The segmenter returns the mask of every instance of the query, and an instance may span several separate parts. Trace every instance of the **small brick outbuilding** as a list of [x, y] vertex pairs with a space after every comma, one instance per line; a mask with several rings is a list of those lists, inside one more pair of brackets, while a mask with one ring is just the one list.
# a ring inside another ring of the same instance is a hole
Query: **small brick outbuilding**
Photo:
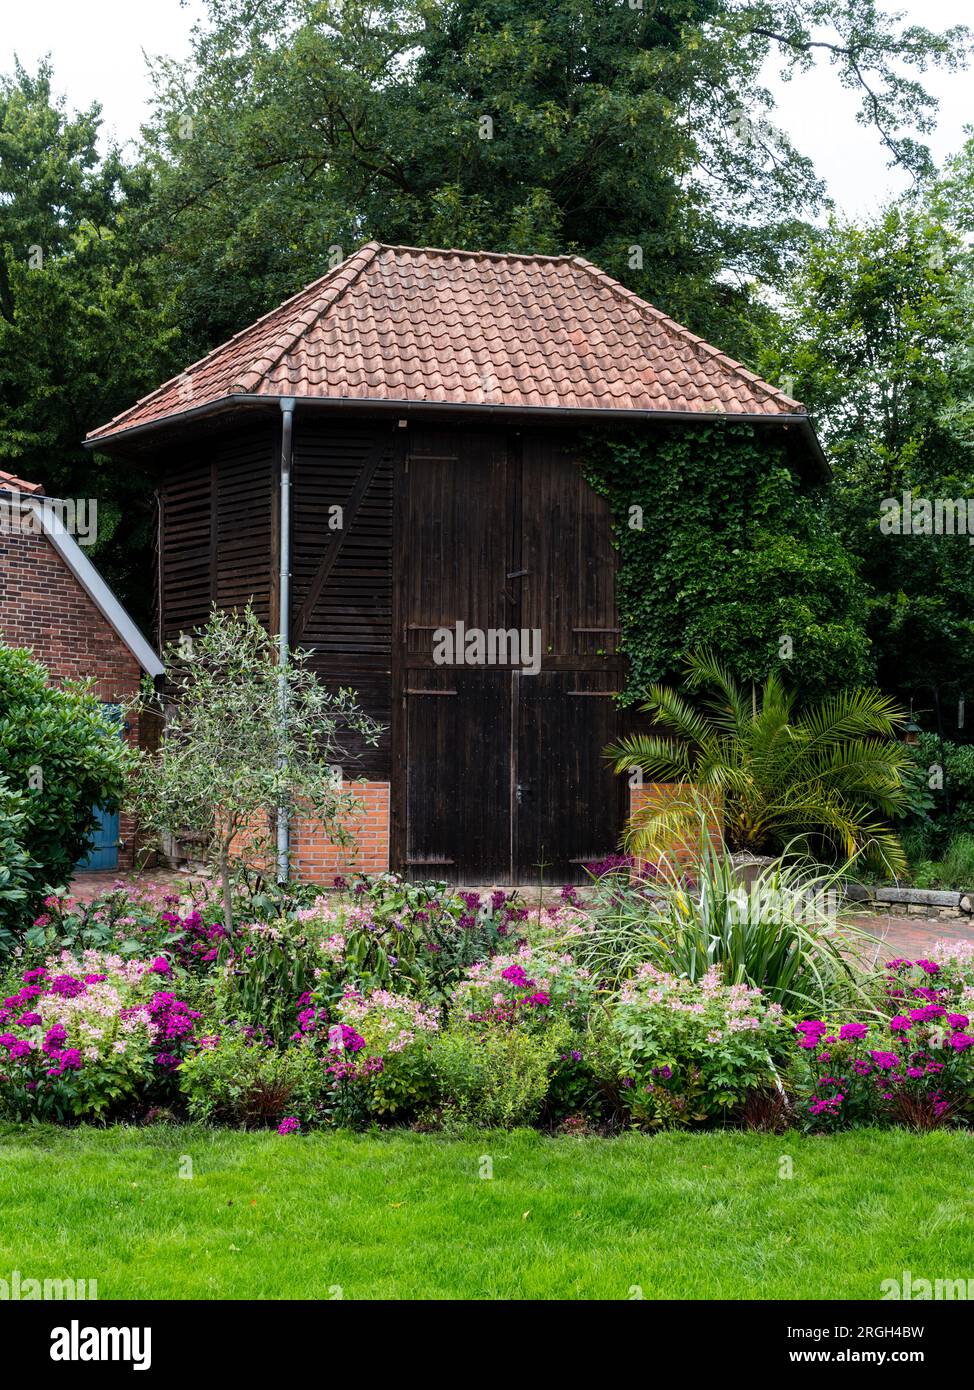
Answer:
[[[108, 705], [120, 705], [136, 694], [143, 672], [155, 677], [163, 672], [159, 658], [87, 557], [64, 522], [64, 509], [44, 494], [42, 487], [0, 469], [0, 641], [9, 646], [30, 648], [55, 684], [71, 679], [93, 679], [96, 698]], [[95, 847], [88, 868], [132, 868], [135, 844], [134, 823], [124, 814], [120, 817], [100, 816]], [[139, 730], [129, 727], [125, 736], [135, 742]]]

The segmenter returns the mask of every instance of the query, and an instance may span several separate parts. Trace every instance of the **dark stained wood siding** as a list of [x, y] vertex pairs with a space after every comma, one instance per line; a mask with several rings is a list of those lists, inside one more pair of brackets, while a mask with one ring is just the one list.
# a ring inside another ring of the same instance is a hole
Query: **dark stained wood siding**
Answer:
[[545, 882], [578, 882], [587, 880], [583, 865], [616, 852], [627, 796], [625, 780], [614, 775], [602, 755], [603, 748], [618, 734], [618, 708], [612, 696], [621, 686], [616, 671], [565, 671], [548, 669], [535, 677], [518, 675], [518, 722], [516, 734], [515, 882], [533, 882], [539, 879], [543, 864]]
[[608, 502], [587, 485], [577, 461], [577, 446], [563, 435], [531, 433], [524, 436], [521, 451], [521, 564], [528, 571], [521, 584], [520, 626], [542, 630], [546, 659], [565, 658], [574, 665], [587, 665], [584, 659], [616, 654], [618, 645], [615, 591], [616, 553], [611, 544], [611, 520]]
[[511, 603], [506, 591], [510, 551], [510, 530], [507, 505], [508, 448], [506, 435], [499, 431], [413, 428], [410, 432], [403, 538], [396, 581], [402, 585], [402, 611], [405, 630], [405, 658], [407, 665], [432, 664], [432, 630], [462, 622], [468, 627], [509, 627]]
[[408, 765], [406, 788], [406, 820], [409, 841], [403, 869], [413, 879], [433, 878], [465, 883], [504, 882], [510, 877], [512, 820], [510, 740], [514, 678], [510, 671], [441, 668], [412, 670], [406, 692]]
[[[521, 432], [499, 428], [414, 426], [398, 492], [399, 538], [395, 561], [398, 639], [396, 662], [403, 711], [392, 798], [405, 812], [394, 819], [393, 860], [411, 876], [433, 874], [457, 881], [582, 881], [585, 863], [615, 849], [623, 820], [626, 786], [607, 769], [601, 750], [618, 732], [618, 707], [612, 697], [623, 682], [615, 601], [615, 555], [607, 506], [586, 484], [578, 463], [576, 441], [566, 432]], [[509, 667], [435, 666], [432, 654], [433, 632], [461, 621], [466, 628], [539, 629], [543, 667], [537, 676]]]
[[252, 603], [262, 621], [269, 624], [272, 587], [270, 557], [278, 433], [262, 421], [249, 428], [181, 451], [169, 464], [160, 487], [161, 533], [158, 582], [161, 638], [164, 644], [205, 623], [212, 605], [229, 609]]
[[[393, 462], [405, 444], [395, 423], [359, 423], [300, 414], [295, 425], [292, 506], [292, 643], [311, 652], [311, 665], [329, 688], [353, 688], [363, 709], [385, 726], [378, 748], [371, 748], [351, 733], [344, 737], [347, 775], [389, 780], [391, 723]], [[341, 507], [343, 526], [336, 530], [330, 525], [333, 507]]]
[[[393, 864], [414, 877], [434, 874], [457, 880], [532, 881], [543, 869], [547, 881], [583, 879], [581, 862], [611, 850], [621, 829], [626, 787], [605, 769], [601, 750], [618, 732], [620, 716], [612, 696], [624, 679], [624, 659], [617, 654], [615, 559], [606, 504], [585, 485], [570, 431], [487, 426], [357, 419], [298, 409], [295, 422], [292, 504], [292, 643], [309, 651], [313, 667], [328, 686], [352, 688], [366, 711], [386, 727], [377, 750], [346, 739], [346, 775], [392, 781]], [[277, 626], [276, 530], [280, 421], [274, 417], [181, 447], [169, 458], [160, 490], [160, 587], [162, 636], [169, 641], [204, 622], [212, 603], [232, 608], [251, 601], [272, 632]], [[439, 667], [432, 660], [433, 631], [462, 621], [468, 628], [541, 629], [542, 670], [535, 676], [507, 667]], [[340, 530], [330, 525], [334, 506], [344, 511]]]

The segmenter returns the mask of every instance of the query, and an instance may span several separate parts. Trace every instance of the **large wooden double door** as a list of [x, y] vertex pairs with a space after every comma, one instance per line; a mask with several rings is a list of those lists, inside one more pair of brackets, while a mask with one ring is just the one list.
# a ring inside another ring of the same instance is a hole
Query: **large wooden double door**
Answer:
[[[395, 590], [393, 859], [407, 874], [466, 882], [573, 882], [585, 878], [582, 865], [615, 849], [622, 823], [625, 783], [609, 771], [601, 752], [616, 732], [622, 659], [616, 655], [615, 563], [607, 505], [585, 483], [567, 438], [489, 430], [412, 429], [396, 490]], [[434, 660], [434, 633], [460, 624], [466, 632], [528, 634], [518, 662], [464, 659], [455, 651], [453, 665]], [[524, 656], [540, 657], [540, 670], [527, 673]]]

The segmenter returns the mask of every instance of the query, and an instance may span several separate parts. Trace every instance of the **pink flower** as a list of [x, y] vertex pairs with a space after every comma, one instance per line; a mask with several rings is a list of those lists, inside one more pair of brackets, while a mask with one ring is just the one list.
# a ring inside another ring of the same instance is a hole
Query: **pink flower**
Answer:
[[854, 1022], [841, 1025], [839, 1034], [840, 1040], [861, 1039], [867, 1036], [868, 1029], [866, 1024]]

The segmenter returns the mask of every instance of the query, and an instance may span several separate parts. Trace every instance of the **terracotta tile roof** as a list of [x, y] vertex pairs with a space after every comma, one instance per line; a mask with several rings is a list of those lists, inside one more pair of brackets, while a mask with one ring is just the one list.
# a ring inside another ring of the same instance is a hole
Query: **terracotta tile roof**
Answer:
[[90, 443], [240, 395], [463, 405], [762, 416], [801, 414], [803, 407], [648, 304], [591, 263], [577, 256], [545, 257], [393, 247], [370, 242], [333, 270], [104, 426], [89, 433]]
[[15, 490], [23, 494], [43, 493], [43, 484], [28, 482], [3, 469], [0, 469], [0, 490]]

